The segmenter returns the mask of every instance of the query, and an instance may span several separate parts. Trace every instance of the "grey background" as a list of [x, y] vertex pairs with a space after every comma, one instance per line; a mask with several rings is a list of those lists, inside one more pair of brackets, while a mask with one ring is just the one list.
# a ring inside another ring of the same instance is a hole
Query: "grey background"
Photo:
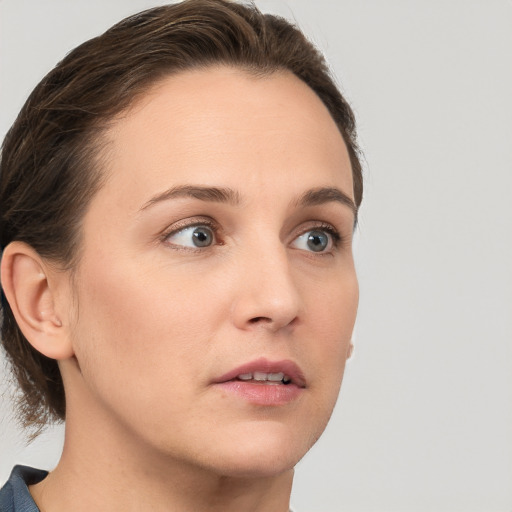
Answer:
[[[325, 435], [297, 468], [293, 501], [300, 512], [332, 511], [483, 512], [512, 511], [512, 1], [503, 0], [415, 0], [263, 1], [255, 2], [263, 9], [292, 18], [323, 49], [357, 114], [362, 145], [366, 154], [366, 193], [356, 245], [361, 294], [355, 353], [347, 369], [340, 400]], [[68, 50], [129, 14], [159, 3], [141, 0], [0, 0], [0, 135], [2, 139], [30, 90]], [[50, 469], [57, 461], [63, 428], [53, 429], [28, 448], [13, 421], [8, 399], [0, 402], [0, 483], [6, 479], [14, 462]], [[2, 376], [2, 391], [9, 389]]]

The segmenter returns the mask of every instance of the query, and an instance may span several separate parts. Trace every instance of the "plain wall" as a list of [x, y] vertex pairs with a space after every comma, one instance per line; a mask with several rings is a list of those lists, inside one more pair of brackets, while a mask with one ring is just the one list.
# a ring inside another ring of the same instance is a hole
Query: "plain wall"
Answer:
[[[263, 1], [255, 2], [263, 9], [292, 18], [323, 49], [358, 117], [361, 142], [366, 156], [366, 190], [356, 245], [361, 298], [354, 356], [347, 367], [341, 396], [325, 435], [298, 466], [292, 502], [302, 512], [376, 511], [409, 512], [512, 512], [512, 38], [512, 2], [505, 0], [415, 0]], [[159, 3], [141, 0], [0, 0], [0, 138], [4, 136], [31, 89], [67, 51], [133, 12]], [[51, 430], [27, 448], [13, 420], [10, 403], [6, 395], [0, 403], [0, 483], [6, 480], [15, 462], [50, 469], [57, 463], [63, 428]], [[2, 391], [8, 390], [4, 372], [2, 376]]]

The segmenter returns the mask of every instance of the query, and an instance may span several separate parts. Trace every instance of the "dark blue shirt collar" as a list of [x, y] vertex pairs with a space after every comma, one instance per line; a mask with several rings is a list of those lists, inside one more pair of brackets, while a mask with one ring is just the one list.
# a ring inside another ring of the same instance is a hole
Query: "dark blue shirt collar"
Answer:
[[28, 486], [33, 485], [43, 480], [49, 472], [25, 466], [18, 465], [14, 467], [8, 481], [0, 490], [0, 512], [40, 512], [34, 501], [29, 491]]

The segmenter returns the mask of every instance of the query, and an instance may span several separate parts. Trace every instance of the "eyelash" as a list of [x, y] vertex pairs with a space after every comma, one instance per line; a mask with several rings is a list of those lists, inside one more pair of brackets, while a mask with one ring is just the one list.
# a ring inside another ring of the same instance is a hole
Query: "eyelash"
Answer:
[[[215, 240], [213, 245], [225, 245], [219, 238], [220, 227], [216, 222], [211, 219], [205, 218], [192, 221], [184, 222], [183, 224], [173, 225], [172, 228], [164, 232], [161, 237], [161, 242], [166, 243], [168, 238], [186, 229], [204, 226], [210, 229], [214, 236]], [[332, 242], [332, 247], [337, 250], [344, 241], [339, 231], [330, 224], [323, 222], [312, 223], [295, 235], [294, 240], [311, 231], [322, 231], [328, 234]], [[177, 244], [168, 243], [166, 244], [174, 250], [193, 252], [203, 252], [213, 246], [192, 248], [181, 246]], [[312, 251], [310, 252], [316, 256], [325, 256], [331, 254], [328, 252], [321, 252], [315, 253]]]

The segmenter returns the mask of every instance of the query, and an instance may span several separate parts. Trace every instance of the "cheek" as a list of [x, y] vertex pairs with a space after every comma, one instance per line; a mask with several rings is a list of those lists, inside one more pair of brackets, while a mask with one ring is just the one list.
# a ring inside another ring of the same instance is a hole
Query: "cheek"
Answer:
[[312, 344], [305, 348], [304, 356], [311, 361], [314, 374], [322, 377], [313, 381], [314, 386], [320, 388], [317, 395], [323, 400], [321, 406], [330, 414], [336, 401], [343, 376], [346, 359], [350, 344], [358, 306], [358, 284], [355, 273], [350, 273], [326, 286], [312, 295], [306, 308], [308, 312], [308, 323], [311, 329]]
[[208, 344], [208, 327], [216, 322], [217, 309], [204, 308], [198, 319], [198, 300], [204, 293], [199, 283], [193, 282], [185, 284], [176, 275], [170, 283], [163, 272], [145, 273], [137, 270], [137, 266], [131, 265], [130, 271], [123, 271], [123, 260], [94, 265], [84, 265], [81, 276], [94, 276], [94, 280], [82, 278], [78, 285], [79, 314], [75, 336], [75, 351], [85, 377], [94, 385], [107, 387], [114, 377], [128, 388], [132, 385], [130, 379], [137, 374], [137, 386], [154, 390], [156, 386], [168, 386], [183, 373], [195, 371]]
[[355, 272], [346, 272], [346, 273], [325, 281], [322, 286], [312, 286], [308, 282], [304, 287], [303, 296], [308, 298], [305, 304], [306, 323], [317, 332], [318, 340], [324, 340], [320, 347], [325, 346], [330, 351], [337, 348], [333, 355], [350, 341], [357, 313], [359, 294], [357, 278]]
[[[204, 373], [211, 351], [210, 342], [214, 325], [220, 315], [212, 302], [210, 309], [202, 306], [200, 318], [198, 314], [198, 303], [205, 305], [197, 295], [202, 289], [196, 284], [187, 286], [175, 276], [172, 287], [159, 271], [151, 275], [138, 272], [124, 273], [118, 260], [116, 268], [112, 263], [85, 269], [84, 275], [94, 275], [95, 279], [82, 282], [78, 293], [79, 313], [75, 338], [77, 359], [81, 370], [83, 383], [94, 403], [138, 432], [142, 437], [151, 432], [151, 439], [164, 439], [167, 446], [167, 426], [172, 419], [194, 417], [193, 412], [197, 390], [191, 375], [201, 377]], [[181, 423], [174, 427], [177, 437]], [[192, 419], [182, 425], [190, 424]]]

